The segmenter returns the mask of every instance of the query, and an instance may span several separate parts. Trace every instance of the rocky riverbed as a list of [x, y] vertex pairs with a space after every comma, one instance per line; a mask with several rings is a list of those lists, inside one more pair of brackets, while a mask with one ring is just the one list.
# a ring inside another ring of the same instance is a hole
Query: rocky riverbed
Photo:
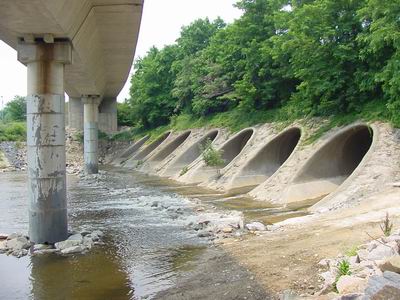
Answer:
[[[165, 213], [171, 220], [184, 224], [185, 228], [194, 231], [198, 237], [205, 238], [211, 242], [218, 244], [220, 240], [235, 237], [240, 237], [247, 234], [257, 234], [268, 230], [271, 226], [267, 226], [260, 222], [252, 222], [246, 223], [243, 213], [235, 210], [229, 211], [219, 209], [214, 206], [207, 205], [197, 198], [185, 198], [185, 208], [180, 205], [176, 206], [153, 200], [144, 198], [140, 199], [141, 205], [149, 207], [153, 210]], [[99, 174], [87, 175], [82, 172], [79, 175], [81, 182], [87, 186], [102, 186], [102, 182], [107, 179], [107, 171], [100, 171]], [[129, 189], [121, 189], [115, 190], [109, 189], [108, 194], [120, 194], [129, 193]]]
[[13, 233], [9, 235], [5, 234], [0, 234], [0, 254], [12, 255], [18, 258], [28, 255], [57, 254], [67, 255], [70, 254], [84, 253], [90, 250], [95, 245], [99, 245], [103, 244], [100, 240], [104, 233], [98, 230], [97, 230], [92, 232], [86, 231], [79, 233], [71, 233], [67, 240], [52, 244], [35, 244], [30, 241], [29, 237], [19, 233]]

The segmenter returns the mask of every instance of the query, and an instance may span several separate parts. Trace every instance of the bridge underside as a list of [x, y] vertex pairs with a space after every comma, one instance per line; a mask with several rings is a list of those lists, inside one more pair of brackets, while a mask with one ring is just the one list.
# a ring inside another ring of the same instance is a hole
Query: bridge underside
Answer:
[[71, 124], [84, 130], [86, 172], [97, 173], [97, 136], [99, 126], [103, 131], [111, 132], [116, 130], [116, 98], [126, 81], [132, 64], [139, 31], [142, 12], [143, 0], [126, 0], [122, 3], [114, 0], [19, 0], [19, 1], [0, 1], [0, 39], [18, 51], [18, 61], [27, 66], [28, 81], [27, 112], [28, 167], [30, 200], [30, 238], [35, 243], [55, 242], [65, 239], [67, 235], [66, 175], [65, 166], [65, 107], [64, 92], [68, 94], [72, 100], [70, 115]]

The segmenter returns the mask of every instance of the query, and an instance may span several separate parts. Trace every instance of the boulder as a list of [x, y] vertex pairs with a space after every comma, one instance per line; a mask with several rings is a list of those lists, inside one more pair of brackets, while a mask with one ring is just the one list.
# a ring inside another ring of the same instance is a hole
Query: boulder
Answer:
[[400, 256], [393, 256], [388, 258], [379, 264], [379, 267], [382, 272], [389, 271], [393, 272], [398, 273], [400, 274]]
[[77, 245], [79, 246], [75, 246], [67, 248], [66, 248], [62, 250], [61, 251], [62, 254], [71, 254], [80, 253], [86, 250], [86, 248], [82, 245]]
[[15, 239], [16, 238], [21, 236], [23, 235], [13, 232], [15, 233], [10, 233], [12, 234], [8, 235], [7, 240]]
[[80, 233], [80, 234], [84, 237], [90, 234], [92, 232], [85, 230]]
[[385, 271], [382, 276], [374, 276], [370, 277], [367, 287], [365, 291], [365, 299], [372, 300], [395, 300], [400, 299], [400, 275], [389, 271]]
[[19, 249], [21, 250], [16, 250], [12, 251], [11, 255], [16, 256], [14, 257], [20, 258], [27, 255], [28, 254], [28, 250], [24, 249]]
[[8, 248], [7, 245], [7, 241], [0, 241], [0, 253], [2, 253], [6, 252]]
[[97, 236], [100, 237], [104, 236], [104, 233], [103, 232], [99, 230], [94, 230], [96, 231], [93, 231], [91, 235], [93, 236]]
[[367, 283], [367, 280], [360, 278], [348, 275], [345, 275], [340, 277], [336, 285], [338, 292], [341, 294], [359, 293], [363, 292], [366, 287]]
[[370, 252], [376, 248], [380, 245], [382, 245], [377, 241], [372, 241], [368, 243], [366, 249], [369, 253]]
[[52, 245], [42, 244], [35, 244], [33, 247], [33, 251], [37, 251], [41, 250], [52, 249], [53, 247]]
[[202, 238], [206, 237], [210, 237], [212, 234], [209, 232], [205, 230], [201, 230], [203, 231], [199, 231], [197, 235], [198, 237], [202, 237]]
[[80, 245], [81, 243], [80, 241], [74, 240], [66, 240], [61, 242], [55, 243], [55, 247], [60, 250], [62, 250], [76, 246]]
[[325, 295], [333, 291], [333, 285], [335, 281], [336, 277], [336, 272], [334, 269], [330, 269], [332, 270], [319, 274], [324, 280], [323, 286], [322, 287], [318, 294], [321, 295]]
[[85, 238], [91, 239], [93, 241], [98, 241], [101, 239], [96, 235], [88, 234], [90, 235], [86, 235]]
[[85, 236], [83, 240], [83, 244], [87, 249], [91, 249], [94, 243], [94, 241], [90, 238], [86, 237]]
[[385, 243], [394, 242], [392, 241], [396, 242], [400, 242], [400, 235], [398, 234], [393, 234], [390, 236], [386, 237], [382, 237], [381, 240]]
[[32, 255], [38, 255], [49, 254], [58, 253], [61, 251], [58, 249], [42, 249], [44, 250], [39, 250], [35, 251]]
[[398, 255], [398, 247], [396, 242], [396, 246], [392, 245], [391, 246], [390, 243], [385, 245], [381, 244], [374, 249], [367, 255], [367, 259], [370, 260], [380, 260], [385, 259], [392, 256], [397, 255]]
[[28, 240], [28, 239], [22, 236], [21, 236], [14, 238], [7, 241], [7, 247], [13, 251], [18, 250], [26, 249], [30, 248], [31, 244]]
[[233, 232], [233, 228], [231, 227], [224, 227], [222, 230], [223, 233], [232, 233]]
[[361, 264], [363, 261], [367, 261], [368, 260], [368, 256], [370, 252], [365, 249], [360, 249], [357, 251], [357, 255], [359, 258]]
[[265, 231], [266, 229], [265, 225], [259, 222], [251, 222], [253, 223], [246, 224], [246, 228], [250, 231]]
[[358, 255], [354, 255], [356, 256], [352, 256], [348, 258], [348, 263], [349, 261], [350, 265], [356, 265], [360, 263], [360, 259], [359, 259]]
[[72, 241], [79, 241], [77, 242], [82, 243], [83, 239], [82, 235], [79, 233], [75, 234], [74, 234], [70, 236], [69, 236], [67, 240]]

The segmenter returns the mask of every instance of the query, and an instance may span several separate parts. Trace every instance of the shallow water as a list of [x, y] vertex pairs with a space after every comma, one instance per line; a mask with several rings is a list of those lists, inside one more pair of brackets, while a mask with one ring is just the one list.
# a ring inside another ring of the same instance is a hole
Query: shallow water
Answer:
[[[144, 185], [145, 178], [125, 172], [111, 172], [98, 182], [86, 181], [80, 183], [73, 177], [68, 177], [69, 193], [69, 209], [70, 225], [73, 230], [102, 230], [105, 234], [105, 246], [96, 246], [86, 255], [78, 255], [66, 257], [55, 255], [17, 258], [0, 255], [0, 299], [141, 299], [150, 298], [158, 292], [172, 285], [179, 271], [185, 268], [205, 248], [205, 243], [185, 227], [186, 221], [184, 217], [173, 219], [169, 210], [158, 210], [150, 205], [156, 200], [173, 210], [179, 208], [189, 215], [191, 210], [190, 202], [185, 198], [163, 191], [155, 186]], [[0, 232], [27, 232], [26, 175], [22, 173], [0, 174], [0, 189], [2, 193], [0, 204]]]
[[[306, 214], [304, 207], [280, 208], [264, 202], [257, 201], [243, 195], [225, 195], [194, 186], [184, 186], [162, 178], [140, 174], [124, 169], [108, 168], [106, 174], [90, 180], [80, 180], [76, 177], [68, 177], [69, 217], [71, 229], [76, 231], [89, 230], [103, 230], [105, 246], [95, 246], [87, 255], [62, 256], [58, 255], [30, 256], [19, 259], [0, 254], [0, 299], [151, 299], [160, 291], [172, 286], [180, 272], [189, 270], [195, 266], [196, 260], [207, 247], [208, 241], [197, 237], [197, 233], [186, 226], [193, 220], [197, 206], [186, 197], [195, 198], [202, 204], [224, 210], [243, 211], [246, 221], [261, 221], [268, 224], [295, 216]], [[1, 173], [0, 178], [0, 233], [28, 232], [26, 173]]]

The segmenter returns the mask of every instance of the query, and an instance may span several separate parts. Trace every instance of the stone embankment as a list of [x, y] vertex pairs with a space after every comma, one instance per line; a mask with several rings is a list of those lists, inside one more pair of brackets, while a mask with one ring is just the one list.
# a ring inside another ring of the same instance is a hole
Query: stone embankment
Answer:
[[[25, 142], [0, 142], [0, 172], [21, 171], [25, 171], [27, 167], [27, 148]], [[77, 174], [81, 172], [84, 164], [83, 147], [83, 143], [81, 139], [80, 132], [72, 129], [66, 128], [66, 170], [68, 174]], [[120, 149], [124, 149], [129, 145], [129, 141], [119, 141], [99, 140], [99, 163], [102, 164], [114, 157], [114, 156]]]
[[65, 255], [70, 254], [84, 253], [90, 250], [95, 245], [103, 244], [101, 241], [101, 237], [103, 237], [103, 233], [98, 230], [91, 232], [87, 231], [83, 231], [79, 233], [71, 233], [67, 240], [52, 244], [35, 244], [29, 240], [29, 237], [18, 233], [13, 233], [9, 235], [5, 234], [0, 234], [0, 254], [5, 254], [14, 256], [18, 258], [28, 255], [35, 255], [50, 254], [52, 253]]
[[[368, 243], [361, 245], [355, 249], [351, 249], [347, 255], [341, 255], [332, 259], [324, 259], [319, 262], [320, 271], [325, 271], [319, 274], [324, 282], [323, 288], [316, 296], [302, 297], [298, 299], [316, 299], [321, 300], [327, 299], [344, 300], [357, 300], [400, 299], [400, 230], [388, 236], [385, 236], [371, 241]], [[283, 299], [297, 299], [295, 296], [287, 296]]]
[[26, 143], [18, 142], [0, 142], [0, 172], [15, 171], [22, 171], [26, 170], [27, 163], [26, 160]]

